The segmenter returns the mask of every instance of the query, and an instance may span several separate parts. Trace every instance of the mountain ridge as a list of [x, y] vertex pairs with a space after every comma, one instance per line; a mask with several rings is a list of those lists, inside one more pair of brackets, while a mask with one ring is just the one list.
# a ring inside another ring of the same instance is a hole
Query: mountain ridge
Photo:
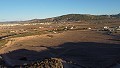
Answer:
[[93, 21], [98, 20], [103, 20], [101, 21], [106, 20], [119, 20], [120, 18], [120, 12], [119, 14], [109, 15], [98, 15], [84, 14], [68, 14], [55, 17], [48, 18], [42, 19], [34, 19], [23, 21], [11, 21], [6, 23], [40, 23], [53, 22], [57, 23], [62, 22], [76, 22], [85, 21], [89, 21], [93, 20], [91, 21], [95, 20]]
[[97, 15], [83, 14], [69, 14], [56, 17], [49, 18], [43, 19], [36, 19], [28, 20], [33, 23], [35, 22], [39, 22], [37, 23], [44, 22], [42, 23], [47, 22], [72, 22], [81, 21], [94, 20], [99, 20], [112, 19], [119, 19], [120, 17], [120, 12], [119, 14], [111, 15]]

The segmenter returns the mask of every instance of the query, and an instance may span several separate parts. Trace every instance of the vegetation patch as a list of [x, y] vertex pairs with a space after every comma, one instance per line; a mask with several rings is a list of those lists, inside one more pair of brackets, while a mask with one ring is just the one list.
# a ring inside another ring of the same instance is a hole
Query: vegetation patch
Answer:
[[8, 41], [4, 39], [3, 41], [1, 38], [0, 43], [0, 48], [2, 48]]

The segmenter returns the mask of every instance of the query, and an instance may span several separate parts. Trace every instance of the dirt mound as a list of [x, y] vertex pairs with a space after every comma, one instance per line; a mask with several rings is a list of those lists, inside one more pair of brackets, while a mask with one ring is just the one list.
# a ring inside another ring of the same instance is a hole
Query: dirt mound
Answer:
[[63, 68], [63, 66], [61, 60], [62, 59], [54, 58], [49, 58], [51, 59], [46, 59], [42, 61], [38, 61], [31, 64], [28, 64], [24, 66], [22, 67], [25, 68], [23, 67], [27, 68], [25, 67], [32, 68]]

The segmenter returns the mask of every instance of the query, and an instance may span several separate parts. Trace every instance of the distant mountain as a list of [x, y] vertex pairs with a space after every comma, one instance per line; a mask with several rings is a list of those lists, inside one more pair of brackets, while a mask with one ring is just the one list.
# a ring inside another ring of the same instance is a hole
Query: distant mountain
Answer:
[[41, 23], [44, 22], [42, 23], [47, 22], [57, 22], [55, 23], [62, 22], [72, 22], [83, 21], [96, 20], [101, 20], [112, 19], [112, 20], [116, 19], [120, 19], [120, 12], [119, 14], [113, 15], [97, 15], [83, 14], [69, 14], [56, 17], [43, 19], [37, 19], [29, 20], [29, 22], [34, 23]]
[[[64, 22], [74, 22], [87, 21], [93, 21], [91, 22], [96, 21], [106, 21], [107, 23], [108, 19], [110, 21], [118, 21], [119, 20], [120, 22], [120, 12], [119, 14], [111, 15], [97, 15], [83, 14], [69, 14], [56, 17], [49, 18], [43, 19], [35, 19], [24, 21], [17, 21], [19, 22], [15, 21], [14, 24], [15, 22], [18, 23], [40, 23], [53, 22], [57, 23]], [[12, 23], [11, 21], [10, 23]]]
[[109, 15], [112, 17], [120, 18], [120, 13], [115, 15]]

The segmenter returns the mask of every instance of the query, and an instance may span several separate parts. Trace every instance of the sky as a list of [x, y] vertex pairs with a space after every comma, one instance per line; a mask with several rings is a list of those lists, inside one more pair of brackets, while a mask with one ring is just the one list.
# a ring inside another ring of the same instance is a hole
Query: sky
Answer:
[[0, 21], [21, 21], [33, 19], [42, 19], [46, 18], [59, 16], [69, 14], [92, 14], [96, 15], [105, 14], [116, 14], [120, 13], [120, 0], [0, 0]]

